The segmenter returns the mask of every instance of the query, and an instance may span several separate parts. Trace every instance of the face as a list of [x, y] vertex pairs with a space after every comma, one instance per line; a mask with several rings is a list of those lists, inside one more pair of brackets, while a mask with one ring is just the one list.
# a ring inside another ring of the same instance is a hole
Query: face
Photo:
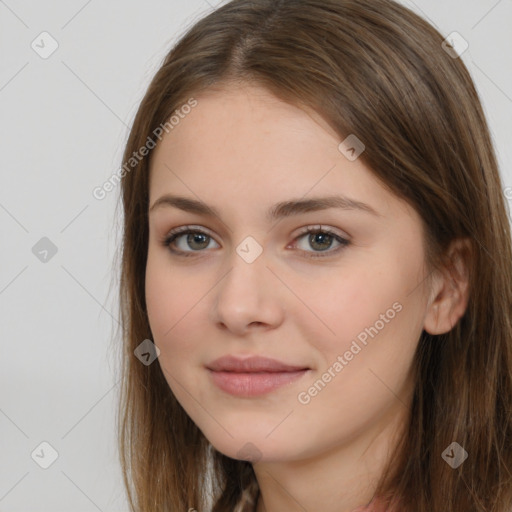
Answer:
[[[196, 97], [197, 105], [162, 140], [152, 154], [150, 174], [149, 242], [146, 275], [146, 302], [153, 340], [160, 350], [158, 361], [177, 400], [215, 448], [230, 457], [269, 461], [297, 461], [341, 448], [383, 430], [383, 425], [405, 413], [412, 388], [411, 363], [424, 322], [427, 299], [422, 223], [413, 209], [386, 190], [359, 158], [350, 160], [338, 147], [342, 140], [319, 116], [279, 100], [261, 88], [248, 85], [214, 90]], [[234, 358], [227, 362], [217, 359], [228, 356]]]

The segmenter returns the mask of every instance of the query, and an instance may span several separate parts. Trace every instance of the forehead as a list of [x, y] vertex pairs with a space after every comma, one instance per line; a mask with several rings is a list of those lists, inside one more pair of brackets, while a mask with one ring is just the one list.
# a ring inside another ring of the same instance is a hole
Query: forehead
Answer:
[[305, 109], [281, 100], [265, 89], [254, 85], [246, 85], [239, 87], [226, 85], [221, 88], [209, 90], [196, 97], [197, 106], [189, 112], [171, 132], [165, 136], [162, 145], [180, 144], [185, 140], [197, 149], [203, 148], [210, 153], [217, 148], [229, 149], [231, 155], [238, 149], [245, 154], [255, 147], [259, 148], [262, 143], [269, 144], [266, 153], [278, 149], [281, 153], [292, 146], [296, 151], [298, 141], [308, 141], [311, 147], [323, 142], [325, 149], [334, 145], [339, 137], [320, 116], [310, 109]]
[[369, 203], [377, 210], [386, 211], [392, 198], [361, 160], [349, 161], [338, 149], [341, 139], [319, 115], [281, 100], [265, 89], [250, 84], [241, 87], [229, 86], [205, 92], [195, 97], [197, 104], [173, 129], [166, 133], [153, 151], [150, 174], [150, 205], [163, 193], [184, 195], [226, 208], [233, 204], [240, 208], [265, 208], [271, 204], [295, 197], [342, 194]]

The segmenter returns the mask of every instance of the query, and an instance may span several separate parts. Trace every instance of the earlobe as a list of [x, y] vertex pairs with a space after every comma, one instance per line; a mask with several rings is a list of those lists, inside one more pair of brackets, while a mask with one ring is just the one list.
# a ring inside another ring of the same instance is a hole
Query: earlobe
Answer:
[[448, 333], [457, 323], [466, 311], [469, 297], [469, 265], [471, 254], [471, 244], [469, 239], [457, 239], [452, 242], [449, 250], [448, 259], [450, 263], [438, 273], [433, 285], [433, 297], [428, 305], [424, 322], [424, 330], [433, 335]]

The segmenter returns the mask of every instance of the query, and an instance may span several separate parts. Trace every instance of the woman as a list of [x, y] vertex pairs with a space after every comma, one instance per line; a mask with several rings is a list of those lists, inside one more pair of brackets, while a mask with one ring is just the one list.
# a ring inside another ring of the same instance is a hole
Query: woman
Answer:
[[133, 511], [173, 510], [274, 512], [284, 510], [431, 512], [509, 512], [512, 508], [512, 262], [510, 230], [497, 163], [480, 101], [466, 67], [433, 27], [406, 8], [388, 0], [234, 0], [196, 23], [169, 53], [141, 103], [124, 152], [122, 195], [124, 218], [121, 279], [123, 330], [123, 388], [119, 412], [121, 463]]

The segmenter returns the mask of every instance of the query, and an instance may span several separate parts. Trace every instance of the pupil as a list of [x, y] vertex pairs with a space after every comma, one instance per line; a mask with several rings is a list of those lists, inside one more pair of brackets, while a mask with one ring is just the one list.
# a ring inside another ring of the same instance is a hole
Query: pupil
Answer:
[[190, 246], [195, 243], [196, 243], [199, 238], [199, 243], [201, 246], [201, 237], [202, 239], [203, 244], [199, 249], [203, 248], [208, 245], [207, 239], [207, 235], [202, 234], [198, 233], [193, 233], [195, 234], [189, 234], [187, 238], [187, 242]]
[[319, 240], [319, 244], [321, 245], [322, 243], [327, 244], [327, 247], [319, 247], [320, 250], [323, 250], [328, 249], [331, 244], [332, 240], [332, 235], [331, 235], [324, 233], [315, 233], [311, 235], [310, 236], [310, 243], [311, 243], [313, 247], [317, 244], [317, 240]]

